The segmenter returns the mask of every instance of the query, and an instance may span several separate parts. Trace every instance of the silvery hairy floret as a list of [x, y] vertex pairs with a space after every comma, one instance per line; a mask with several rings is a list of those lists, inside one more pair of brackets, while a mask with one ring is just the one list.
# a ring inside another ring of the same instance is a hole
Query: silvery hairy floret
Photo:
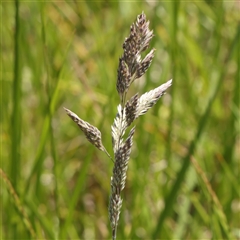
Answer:
[[169, 80], [169, 81], [152, 90], [148, 92], [147, 92], [140, 97], [138, 103], [138, 107], [136, 111], [136, 118], [146, 113], [152, 106], [156, 104], [156, 103], [160, 98], [160, 97], [164, 95], [166, 90], [172, 85], [172, 80]]

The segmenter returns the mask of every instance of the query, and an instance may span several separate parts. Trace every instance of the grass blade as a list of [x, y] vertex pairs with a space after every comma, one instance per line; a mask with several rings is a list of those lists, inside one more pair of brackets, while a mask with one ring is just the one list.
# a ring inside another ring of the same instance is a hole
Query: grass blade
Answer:
[[[222, 85], [225, 76], [226, 70], [228, 68], [222, 68], [222, 72], [221, 72], [215, 89], [211, 96], [206, 109], [199, 122], [198, 128], [196, 134], [189, 147], [188, 153], [186, 155], [183, 159], [183, 164], [181, 169], [177, 175], [177, 179], [176, 179], [170, 192], [165, 199], [165, 203], [166, 203], [165, 207], [163, 211], [159, 216], [158, 220], [157, 225], [153, 234], [154, 239], [158, 238], [164, 222], [167, 217], [171, 214], [173, 208], [174, 202], [175, 204], [177, 194], [184, 179], [186, 172], [188, 169], [190, 165], [190, 158], [194, 152], [196, 148], [198, 142], [202, 134], [207, 122], [208, 118], [210, 114], [213, 103], [216, 98], [219, 91]], [[237, 45], [237, 40], [240, 32], [240, 28], [238, 28], [234, 39], [231, 45], [231, 50], [228, 55], [225, 61], [225, 65], [227, 65], [232, 55], [233, 51]]]

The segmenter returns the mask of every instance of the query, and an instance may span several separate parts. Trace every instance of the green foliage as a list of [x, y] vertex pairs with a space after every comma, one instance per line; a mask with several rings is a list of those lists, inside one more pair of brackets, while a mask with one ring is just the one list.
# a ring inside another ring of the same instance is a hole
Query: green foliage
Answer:
[[[1, 172], [1, 223], [0, 236], [5, 239], [109, 239], [111, 235], [107, 210], [110, 191], [110, 178], [113, 164], [104, 153], [97, 150], [87, 141], [82, 133], [66, 114], [63, 107], [69, 108], [82, 118], [100, 129], [105, 147], [112, 155], [111, 134], [111, 125], [117, 111], [118, 97], [116, 86], [118, 60], [122, 52], [122, 44], [129, 31], [130, 25], [143, 10], [146, 15], [155, 34], [151, 47], [157, 48], [155, 57], [146, 77], [131, 86], [129, 95], [146, 92], [173, 78], [173, 85], [168, 92], [150, 112], [137, 121], [126, 186], [123, 192], [123, 205], [118, 228], [118, 239], [239, 239], [239, 158], [239, 99], [240, 27], [237, 22], [240, 7], [237, 1], [158, 2], [104, 1], [28, 2], [20, 1], [16, 3], [3, 1], [1, 5], [2, 24], [1, 59]], [[192, 156], [198, 164], [193, 164]]]

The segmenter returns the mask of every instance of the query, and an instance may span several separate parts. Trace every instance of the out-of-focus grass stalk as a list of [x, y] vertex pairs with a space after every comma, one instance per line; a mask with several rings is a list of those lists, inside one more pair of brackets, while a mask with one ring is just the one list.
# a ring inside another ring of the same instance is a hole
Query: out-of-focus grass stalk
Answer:
[[[51, 98], [54, 97], [50, 94], [52, 94], [50, 87], [51, 78], [50, 73], [50, 66], [48, 56], [46, 38], [45, 28], [44, 9], [45, 4], [41, 2], [40, 4], [41, 14], [41, 28], [42, 44], [44, 59], [44, 63], [47, 75], [47, 88], [48, 102], [47, 111], [49, 119], [49, 131], [51, 147], [51, 153], [54, 164], [53, 167], [53, 173], [55, 177], [54, 179], [55, 181], [55, 186], [53, 194], [54, 198], [56, 214], [56, 217], [59, 219], [58, 195], [58, 186], [57, 175], [58, 177], [57, 170], [57, 155], [56, 153], [54, 136], [52, 124], [52, 116], [53, 112], [51, 110]], [[38, 186], [40, 179], [41, 169], [37, 169], [39, 170], [37, 176], [37, 186]], [[60, 76], [60, 71], [59, 69], [58, 75], [57, 82], [59, 82]], [[56, 230], [55, 228], [56, 235], [58, 235], [58, 225]], [[36, 187], [36, 191], [40, 188]]]
[[19, 58], [20, 52], [20, 28], [19, 9], [19, 5], [18, 0], [16, 0], [15, 3], [15, 26], [14, 49], [14, 66], [13, 73], [14, 71], [13, 88], [12, 96], [13, 98], [13, 106], [11, 124], [11, 160], [11, 172], [10, 170], [11, 175], [10, 176], [14, 187], [16, 190], [17, 186], [19, 173], [20, 160], [21, 162], [20, 155], [21, 132], [21, 75]]
[[237, 196], [239, 193], [239, 187], [237, 179], [238, 178], [234, 176], [233, 173], [232, 169], [230, 168], [228, 162], [221, 156], [223, 155], [219, 155], [218, 157], [217, 155], [217, 158], [222, 168], [223, 169], [225, 174], [228, 179], [228, 180], [231, 184], [229, 185], [231, 185], [233, 190], [236, 194]]
[[[77, 180], [76, 186], [74, 190], [73, 194], [69, 202], [68, 208], [69, 210], [67, 217], [63, 226], [60, 230], [60, 238], [63, 239], [67, 239], [67, 237], [69, 226], [73, 220], [73, 214], [78, 200], [81, 192], [83, 191], [87, 173], [89, 168], [90, 163], [92, 159], [93, 152], [93, 148], [90, 154], [89, 152], [87, 159], [84, 159], [83, 164], [80, 171], [79, 176]], [[70, 238], [72, 237], [70, 236], [69, 236]]]
[[[51, 221], [49, 220], [52, 220], [45, 217], [45, 219], [40, 212], [39, 214], [39, 207], [40, 203], [37, 198], [31, 197], [31, 199], [24, 199], [24, 205], [28, 206], [28, 207], [33, 215], [34, 215], [34, 220], [38, 219], [41, 231], [43, 228], [45, 236], [47, 236], [49, 237], [45, 239], [55, 239], [54, 236], [54, 230], [52, 226], [53, 225]], [[39, 238], [39, 234], [37, 234], [38, 236]], [[34, 223], [36, 224], [35, 220]], [[36, 228], [37, 230], [37, 227]]]
[[177, 177], [171, 189], [169, 194], [166, 196], [165, 201], [165, 206], [164, 210], [160, 213], [156, 228], [153, 234], [153, 239], [159, 238], [159, 235], [163, 225], [165, 219], [169, 216], [172, 211], [174, 203], [175, 203], [177, 194], [184, 179], [187, 170], [188, 170], [190, 163], [190, 158], [194, 152], [198, 142], [202, 134], [205, 127], [211, 111], [213, 103], [221, 87], [227, 70], [227, 66], [237, 45], [237, 39], [239, 39], [239, 36], [240, 28], [238, 28], [235, 36], [230, 48], [230, 50], [224, 62], [225, 67], [221, 68], [221, 70], [218, 81], [214, 90], [211, 96], [210, 97], [208, 104], [205, 111], [201, 117], [198, 126], [195, 137], [193, 139], [189, 147], [189, 149], [186, 155], [183, 159], [183, 164], [181, 169], [177, 175]]
[[[213, 205], [212, 209], [213, 209], [216, 222], [217, 231], [218, 239], [222, 238], [221, 230], [224, 232], [227, 239], [235, 239], [231, 234], [228, 223], [221, 204], [217, 196], [213, 190], [206, 176], [206, 175], [194, 157], [191, 157], [191, 162], [192, 162], [194, 167], [198, 174], [201, 178], [204, 183], [205, 190], [207, 190], [207, 193], [210, 197]], [[220, 231], [218, 231], [218, 228], [220, 228]]]
[[[14, 68], [13, 70], [14, 74], [12, 87], [13, 87], [12, 95], [13, 107], [12, 112], [10, 129], [11, 133], [11, 147], [10, 151], [11, 153], [10, 176], [14, 189], [17, 189], [17, 185], [19, 177], [20, 172], [21, 160], [20, 155], [21, 149], [21, 74], [19, 56], [20, 58], [20, 27], [19, 8], [19, 4], [18, 0], [15, 0], [15, 23], [14, 46]], [[8, 233], [15, 239], [17, 239], [17, 224], [13, 229], [12, 233]], [[9, 217], [14, 214], [14, 210], [9, 210], [12, 212], [8, 212]], [[10, 218], [8, 224], [11, 225]], [[10, 206], [9, 209], [13, 209]]]
[[[47, 108], [48, 120], [49, 135], [47, 135], [47, 139], [45, 140], [49, 139], [49, 138], [51, 134], [51, 126], [52, 116], [50, 111], [51, 97], [50, 88], [49, 90], [50, 81], [52, 81], [50, 74], [50, 65], [48, 61], [47, 51], [47, 47], [45, 31], [45, 26], [43, 12], [44, 7], [44, 3], [39, 3], [41, 20], [41, 40], [43, 52], [43, 59], [44, 59], [43, 63], [45, 68], [46, 74], [46, 90], [48, 97], [48, 105], [45, 107]], [[40, 181], [40, 177], [42, 172], [42, 168], [39, 164], [40, 167], [37, 170], [36, 187], [35, 189], [36, 195], [40, 197], [40, 185], [39, 187]]]
[[[61, 77], [63, 67], [65, 63], [68, 51], [73, 39], [74, 33], [74, 31], [67, 46], [66, 51], [63, 58], [62, 63], [58, 71], [57, 75], [57, 79], [55, 87], [49, 99], [49, 103], [48, 104], [50, 113], [49, 114], [45, 116], [45, 119], [43, 125], [38, 148], [37, 151], [35, 160], [34, 165], [28, 178], [28, 179], [25, 190], [25, 194], [27, 194], [30, 186], [31, 180], [36, 173], [37, 175], [39, 168], [40, 170], [43, 162], [43, 155], [45, 146], [50, 134], [49, 132], [51, 124], [51, 119], [50, 115], [52, 116], [56, 108], [59, 91], [59, 84]], [[40, 178], [39, 180], [40, 175], [38, 173], [38, 177], [36, 181], [36, 186], [38, 186], [39, 182]]]
[[36, 238], [36, 234], [34, 230], [30, 220], [29, 219], [19, 198], [12, 184], [3, 170], [0, 167], [0, 177], [6, 185], [7, 188], [11, 196], [12, 196], [13, 202], [16, 208], [17, 209], [21, 219], [22, 219], [25, 226], [29, 232], [32, 238]]
[[[228, 126], [229, 126], [228, 129], [226, 136], [227, 140], [225, 142], [224, 157], [230, 165], [231, 161], [232, 163], [232, 158], [235, 144], [237, 139], [237, 133], [235, 130], [235, 122], [237, 121], [238, 117], [236, 113], [235, 108], [235, 106], [238, 110], [240, 106], [239, 107], [240, 101], [239, 103], [240, 95], [240, 90], [239, 92], [240, 86], [239, 75], [239, 71], [236, 71], [235, 81], [234, 94], [232, 99], [232, 103], [231, 107], [232, 111], [231, 117]], [[238, 66], [240, 66], [240, 53], [239, 55], [240, 49], [240, 44], [238, 41], [237, 53], [239, 54], [236, 54]], [[239, 22], [238, 29], [240, 28], [240, 24]]]
[[167, 140], [166, 149], [166, 158], [171, 166], [171, 137], [173, 128], [174, 110], [175, 97], [176, 81], [178, 81], [176, 74], [177, 70], [177, 55], [178, 49], [177, 36], [178, 28], [177, 24], [178, 16], [179, 2], [175, 1], [174, 0], [171, 4], [171, 24], [170, 28], [171, 30], [170, 34], [171, 38], [171, 59], [172, 67], [171, 71], [172, 75], [172, 78], [175, 83], [172, 87], [171, 94], [172, 101], [171, 105], [169, 121], [168, 128]]
[[49, 132], [49, 118], [47, 115], [44, 120], [44, 121], [41, 133], [39, 139], [39, 144], [37, 148], [36, 155], [33, 168], [32, 169], [30, 174], [26, 183], [26, 187], [25, 190], [24, 195], [27, 195], [30, 186], [32, 182], [32, 179], [34, 175], [42, 164], [43, 158], [44, 148], [47, 141], [47, 139]]

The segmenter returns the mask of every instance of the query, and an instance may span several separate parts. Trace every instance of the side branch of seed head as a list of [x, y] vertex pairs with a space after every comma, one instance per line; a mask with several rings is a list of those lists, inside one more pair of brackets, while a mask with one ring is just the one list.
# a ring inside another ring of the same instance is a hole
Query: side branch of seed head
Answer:
[[75, 113], [66, 108], [64, 108], [70, 118], [77, 124], [84, 134], [88, 141], [100, 150], [105, 152], [110, 159], [112, 160], [112, 158], [108, 152], [107, 151], [102, 142], [100, 129], [98, 129], [94, 126], [78, 117]]

